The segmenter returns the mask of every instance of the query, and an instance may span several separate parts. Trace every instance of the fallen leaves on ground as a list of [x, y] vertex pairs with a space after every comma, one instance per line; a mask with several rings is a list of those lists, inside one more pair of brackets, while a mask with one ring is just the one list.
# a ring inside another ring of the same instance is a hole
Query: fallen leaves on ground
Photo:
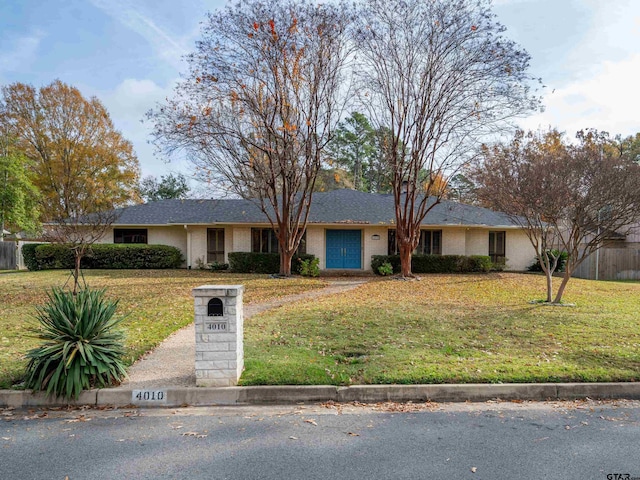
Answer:
[[73, 419], [69, 419], [65, 420], [65, 423], [73, 423], [90, 421], [92, 419], [90, 418], [89, 418], [84, 415], [80, 415]]
[[205, 438], [209, 435], [205, 434], [202, 434], [194, 431], [190, 432], [185, 432], [181, 434], [181, 436], [194, 437], [198, 439]]

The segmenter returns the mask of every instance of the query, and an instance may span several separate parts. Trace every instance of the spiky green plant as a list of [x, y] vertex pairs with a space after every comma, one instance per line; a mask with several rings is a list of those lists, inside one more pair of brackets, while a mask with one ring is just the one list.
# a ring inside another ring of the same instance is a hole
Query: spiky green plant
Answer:
[[49, 300], [45, 305], [36, 307], [36, 317], [40, 325], [36, 332], [36, 336], [43, 341], [42, 345], [29, 351], [26, 356], [29, 360], [26, 375], [26, 387], [36, 390], [46, 390], [48, 395], [54, 394], [66, 398], [78, 398], [81, 391], [95, 386], [103, 387], [120, 380], [127, 375], [122, 359], [124, 354], [123, 333], [115, 328], [122, 319], [114, 317], [118, 302], [104, 299], [105, 290], [94, 290], [87, 288], [79, 290], [75, 296], [70, 291], [54, 288], [48, 295]]

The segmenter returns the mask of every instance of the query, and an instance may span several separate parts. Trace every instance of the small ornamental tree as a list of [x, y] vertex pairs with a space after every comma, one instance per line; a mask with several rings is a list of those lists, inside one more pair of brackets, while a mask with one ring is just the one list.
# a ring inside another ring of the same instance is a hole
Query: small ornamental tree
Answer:
[[208, 14], [195, 52], [187, 56], [191, 70], [176, 89], [174, 98], [148, 115], [155, 123], [154, 137], [159, 148], [169, 154], [177, 150], [186, 151], [200, 173], [238, 195], [256, 202], [275, 230], [278, 239], [281, 263], [280, 275], [291, 275], [291, 260], [305, 231], [315, 183], [322, 164], [323, 153], [340, 118], [347, 93], [343, 66], [347, 58], [347, 39], [345, 34], [348, 20], [348, 10], [340, 4], [328, 3], [318, 5], [307, 0], [250, 0], [227, 6], [224, 10]]
[[529, 95], [529, 55], [504, 35], [505, 28], [496, 21], [489, 0], [364, 0], [358, 13], [353, 41], [357, 47], [357, 64], [355, 68], [360, 80], [360, 98], [367, 107], [375, 128], [386, 127], [390, 131], [383, 149], [392, 179], [392, 191], [395, 202], [396, 237], [402, 263], [401, 276], [411, 276], [411, 256], [419, 242], [421, 224], [429, 212], [445, 196], [447, 183], [475, 154], [478, 140], [504, 126], [507, 120], [537, 107], [538, 99]]
[[[477, 195], [485, 205], [503, 211], [524, 228], [534, 248], [547, 279], [547, 302], [560, 303], [572, 273], [587, 257], [596, 251], [613, 232], [626, 234], [640, 218], [640, 166], [634, 160], [615, 149], [606, 133], [591, 131], [578, 132], [575, 144], [568, 144], [557, 130], [544, 133], [518, 133], [509, 144], [500, 144], [485, 148], [482, 161], [474, 166], [471, 177], [478, 183]], [[563, 278], [554, 298], [552, 288], [552, 275], [558, 263], [558, 256], [552, 253], [553, 248], [567, 253]]]
[[476, 183], [476, 193], [481, 204], [507, 214], [517, 224], [522, 227], [534, 249], [541, 268], [546, 277], [547, 289], [546, 302], [552, 302], [553, 288], [553, 274], [556, 270], [559, 256], [552, 253], [559, 241], [557, 228], [566, 212], [566, 207], [571, 196], [570, 185], [565, 180], [567, 172], [563, 166], [567, 164], [569, 153], [560, 133], [556, 130], [543, 133], [528, 133], [518, 130], [510, 144], [497, 144], [483, 147], [482, 156], [469, 171], [471, 177]]

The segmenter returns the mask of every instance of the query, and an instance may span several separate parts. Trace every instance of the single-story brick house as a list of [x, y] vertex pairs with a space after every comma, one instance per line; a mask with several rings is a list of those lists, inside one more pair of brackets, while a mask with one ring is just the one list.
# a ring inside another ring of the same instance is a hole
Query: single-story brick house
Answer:
[[[278, 252], [277, 240], [266, 217], [252, 201], [240, 199], [206, 200], [162, 200], [123, 208], [108, 234], [102, 239], [102, 243], [142, 243], [172, 245], [180, 249], [186, 260], [185, 267], [194, 268], [203, 263], [227, 262], [229, 252]], [[317, 256], [322, 270], [371, 270], [371, 255], [385, 255], [395, 252], [395, 221], [393, 196], [344, 189], [314, 193], [307, 230], [299, 251]], [[506, 268], [510, 270], [525, 270], [533, 261], [535, 253], [524, 232], [504, 214], [481, 208], [444, 200], [430, 211], [422, 225], [421, 240], [416, 253], [474, 255], [490, 255], [493, 259], [506, 261]]]

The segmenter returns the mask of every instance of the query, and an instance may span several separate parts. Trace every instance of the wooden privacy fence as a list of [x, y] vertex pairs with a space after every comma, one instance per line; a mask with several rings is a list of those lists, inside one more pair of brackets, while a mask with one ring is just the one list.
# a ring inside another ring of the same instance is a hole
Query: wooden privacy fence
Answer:
[[0, 243], [0, 270], [9, 270], [16, 269], [17, 265], [17, 252], [16, 254], [17, 247], [16, 243], [12, 241], [4, 241]]
[[600, 248], [599, 254], [593, 253], [574, 271], [573, 276], [578, 278], [589, 279], [596, 279], [596, 261], [598, 260], [597, 276], [599, 280], [640, 280], [640, 248]]

